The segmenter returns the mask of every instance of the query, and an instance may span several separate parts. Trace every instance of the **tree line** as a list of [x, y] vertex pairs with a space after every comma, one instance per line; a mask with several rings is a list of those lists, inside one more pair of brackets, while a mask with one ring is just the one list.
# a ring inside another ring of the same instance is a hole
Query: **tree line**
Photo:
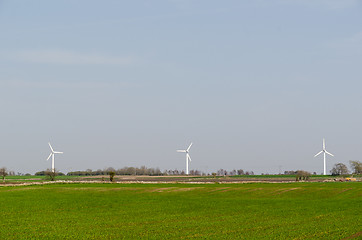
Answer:
[[140, 168], [136, 167], [126, 167], [119, 169], [115, 169], [111, 167], [103, 169], [103, 170], [99, 169], [94, 171], [92, 169], [88, 169], [84, 171], [76, 171], [68, 172], [67, 175], [70, 176], [92, 176], [103, 175], [107, 175], [111, 172], [114, 172], [116, 176], [117, 175], [141, 175], [154, 176], [158, 176], [163, 175], [163, 172], [158, 168], [148, 168], [145, 166], [141, 166]]
[[[88, 169], [84, 171], [74, 171], [66, 173], [69, 176], [88, 176], [107, 175], [111, 172], [113, 172], [117, 175], [131, 175], [162, 176], [182, 175], [186, 175], [184, 170], [173, 169], [161, 171], [159, 168], [148, 168], [144, 166], [139, 168], [137, 167], [126, 167], [119, 169], [115, 169], [111, 167], [103, 169], [104, 170], [99, 169], [94, 171], [92, 169]], [[222, 169], [217, 170], [216, 173], [206, 173], [200, 170], [190, 170], [189, 175], [196, 176], [200, 176], [215, 175], [222, 176], [245, 175], [254, 175], [254, 171], [245, 171], [242, 169], [235, 170], [230, 171]], [[42, 171], [38, 173], [43, 173]]]
[[[111, 167], [103, 169], [104, 170], [99, 169], [94, 171], [92, 169], [88, 169], [84, 171], [76, 171], [68, 172], [66, 175], [71, 176], [87, 176], [108, 175], [112, 173], [112, 175], [128, 175], [161, 176], [186, 175], [185, 171], [176, 169], [172, 170], [166, 170], [162, 171], [158, 168], [149, 168], [145, 166], [138, 167], [126, 167], [119, 169], [115, 169]], [[330, 172], [334, 176], [340, 175], [355, 174], [362, 174], [362, 162], [358, 161], [349, 161], [351, 172], [345, 164], [341, 163], [335, 164]], [[246, 175], [254, 175], [254, 171], [245, 171], [241, 169], [236, 170], [236, 169], [229, 171], [224, 169], [220, 169], [215, 172], [211, 173], [206, 173], [199, 170], [190, 170], [189, 175], [196, 176], [223, 176]], [[296, 175], [298, 180], [303, 180], [308, 179], [311, 173], [301, 170], [296, 171], [284, 171], [284, 175]], [[36, 176], [48, 176], [52, 180], [54, 180], [55, 176], [60, 176], [65, 174], [58, 171], [54, 173], [48, 168], [46, 171], [40, 171], [35, 173]], [[9, 175], [16, 175], [14, 171], [9, 171], [4, 167], [0, 169], [0, 175], [3, 181], [5, 181], [5, 177]], [[312, 175], [316, 175], [315, 171]], [[22, 175], [19, 172], [18, 175]], [[29, 173], [24, 175], [30, 175]]]
[[[89, 169], [82, 171], [76, 171], [68, 172], [66, 175], [71, 176], [88, 176], [107, 175], [111, 172], [113, 172], [117, 175], [136, 175], [155, 176], [159, 176], [186, 175], [185, 171], [181, 170], [173, 169], [161, 171], [159, 168], [149, 168], [145, 166], [139, 167], [125, 167], [120, 169], [116, 169], [111, 167], [100, 170], [102, 169], [95, 170]], [[338, 163], [334, 165], [330, 172], [333, 176], [340, 175], [345, 175], [350, 173], [355, 174], [362, 174], [362, 162], [358, 161], [349, 161], [351, 170], [351, 172], [346, 165], [342, 163]], [[220, 169], [213, 173], [206, 173], [202, 171], [195, 169], [197, 170], [190, 170], [188, 175], [199, 176], [205, 176], [212, 175], [223, 176], [246, 175], [255, 175], [253, 171], [246, 171], [242, 169], [234, 169], [230, 171], [224, 169]], [[5, 171], [7, 175], [15, 175], [14, 171], [7, 171], [5, 167], [0, 172], [0, 176], [4, 176]], [[303, 171], [299, 170], [295, 171], [293, 170], [291, 171], [284, 171], [284, 175], [298, 175], [298, 171]], [[47, 170], [43, 171], [35, 172], [35, 175], [40, 176], [47, 175]], [[65, 175], [62, 173], [58, 172], [57, 175]], [[312, 175], [318, 175], [315, 171]], [[261, 175], [270, 175], [268, 174], [262, 173]]]
[[[341, 163], [336, 163], [338, 164], [335, 164], [331, 171], [330, 170], [331, 175], [335, 176], [340, 175], [346, 175], [350, 173], [349, 169], [348, 168], [345, 164]], [[351, 173], [354, 174], [361, 174], [362, 172], [362, 162], [358, 161], [349, 161], [351, 169]]]

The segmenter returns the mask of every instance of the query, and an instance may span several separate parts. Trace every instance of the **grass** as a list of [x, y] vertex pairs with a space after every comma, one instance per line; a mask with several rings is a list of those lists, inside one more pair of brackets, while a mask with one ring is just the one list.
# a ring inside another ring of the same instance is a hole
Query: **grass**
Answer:
[[[50, 179], [46, 176], [37, 176], [31, 175], [29, 176], [6, 176], [5, 181], [8, 183], [29, 182], [36, 182], [47, 181]], [[79, 176], [69, 176], [65, 175], [63, 176], [56, 176], [56, 180], [71, 180], [76, 178]], [[2, 180], [0, 180], [0, 183], [2, 183]]]
[[0, 187], [0, 210], [2, 218], [0, 222], [0, 238], [5, 239], [136, 239], [242, 239], [341, 239], [360, 234], [362, 230], [360, 220], [362, 205], [361, 182], [332, 182], [330, 183], [273, 183], [227, 184], [100, 184], [58, 184], [9, 187]]

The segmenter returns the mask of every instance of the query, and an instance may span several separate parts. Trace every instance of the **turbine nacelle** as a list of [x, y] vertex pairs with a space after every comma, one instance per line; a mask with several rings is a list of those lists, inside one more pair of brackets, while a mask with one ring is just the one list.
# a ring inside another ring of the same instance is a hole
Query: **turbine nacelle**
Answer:
[[186, 150], [177, 150], [177, 152], [181, 152], [186, 153], [188, 154], [192, 145], [194, 144], [192, 142]]

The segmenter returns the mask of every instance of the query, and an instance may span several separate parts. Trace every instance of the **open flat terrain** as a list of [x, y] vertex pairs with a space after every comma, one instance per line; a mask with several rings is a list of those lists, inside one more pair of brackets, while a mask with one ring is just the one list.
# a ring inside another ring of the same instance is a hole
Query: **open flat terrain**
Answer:
[[[248, 175], [222, 176], [188, 176], [184, 175], [166, 176], [126, 175], [117, 175], [113, 178], [115, 182], [130, 183], [239, 183], [262, 182], [295, 182], [296, 178], [295, 175]], [[29, 183], [49, 181], [49, 179], [45, 176], [7, 176], [5, 182], [0, 182], [0, 186], [6, 184]], [[81, 176], [68, 176], [57, 176], [56, 180], [72, 181], [107, 182], [109, 182], [109, 175]], [[307, 182], [315, 182], [336, 181], [345, 180], [345, 177], [317, 175], [312, 175]], [[362, 182], [362, 176], [359, 176], [355, 179]]]
[[151, 239], [299, 239], [360, 239], [362, 235], [361, 217], [362, 201], [362, 182], [329, 182], [325, 183], [257, 183], [235, 184], [167, 184], [73, 183], [20, 186], [0, 186], [0, 212], [2, 217], [0, 223], [0, 239], [24, 239], [28, 238], [57, 239], [134, 239], [138, 238]]

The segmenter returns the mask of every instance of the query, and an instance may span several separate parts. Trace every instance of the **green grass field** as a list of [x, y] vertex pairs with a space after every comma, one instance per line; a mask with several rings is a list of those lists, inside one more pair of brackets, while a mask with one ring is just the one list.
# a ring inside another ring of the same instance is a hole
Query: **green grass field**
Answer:
[[345, 239], [361, 239], [362, 182], [332, 182], [330, 183], [265, 183], [231, 184], [115, 184], [108, 183], [102, 184], [93, 183], [88, 184], [53, 184], [9, 187], [9, 186], [0, 187], [0, 239], [7, 239], [173, 239]]
[[[37, 176], [31, 175], [29, 176], [6, 176], [6, 179], [5, 179], [7, 183], [28, 182], [32, 182], [45, 181], [49, 181], [49, 177], [43, 176]], [[65, 176], [56, 176], [56, 180], [71, 180], [79, 177], [77, 176], [69, 176], [63, 175]], [[1, 184], [1, 179], [0, 182]]]

